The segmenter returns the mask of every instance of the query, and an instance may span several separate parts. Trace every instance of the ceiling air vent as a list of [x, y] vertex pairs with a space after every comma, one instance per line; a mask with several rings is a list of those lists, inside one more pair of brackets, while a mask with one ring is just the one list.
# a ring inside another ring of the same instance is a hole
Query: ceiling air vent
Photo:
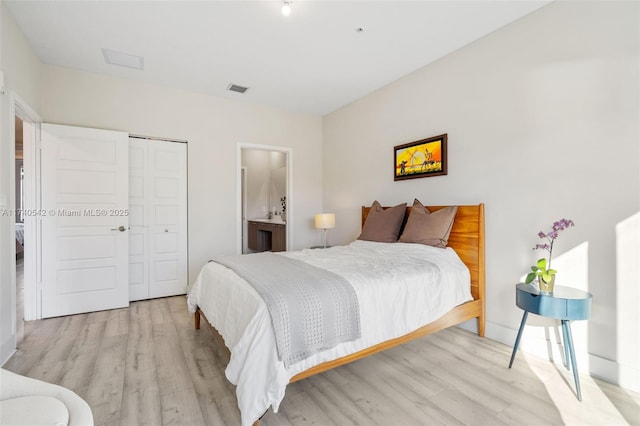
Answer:
[[106, 64], [109, 64], [133, 69], [140, 70], [144, 70], [144, 58], [139, 56], [115, 51], [108, 49], [104, 48], [102, 49]]
[[240, 93], [243, 94], [248, 90], [248, 87], [246, 87], [234, 84], [230, 84], [227, 88], [227, 90]]

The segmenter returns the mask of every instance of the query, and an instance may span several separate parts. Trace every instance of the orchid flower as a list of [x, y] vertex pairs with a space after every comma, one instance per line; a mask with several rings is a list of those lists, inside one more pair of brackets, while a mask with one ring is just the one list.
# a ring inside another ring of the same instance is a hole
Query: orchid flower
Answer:
[[554, 243], [558, 237], [560, 232], [570, 227], [575, 226], [573, 221], [562, 218], [552, 224], [551, 231], [547, 232], [541, 231], [538, 232], [538, 237], [547, 240], [547, 242], [537, 244], [532, 248], [535, 250], [541, 249], [549, 252], [548, 260], [544, 258], [539, 259], [535, 266], [530, 267], [532, 271], [527, 276], [525, 282], [528, 283], [532, 282], [536, 276], [540, 276], [544, 281], [549, 282], [556, 271], [551, 268], [551, 262]]

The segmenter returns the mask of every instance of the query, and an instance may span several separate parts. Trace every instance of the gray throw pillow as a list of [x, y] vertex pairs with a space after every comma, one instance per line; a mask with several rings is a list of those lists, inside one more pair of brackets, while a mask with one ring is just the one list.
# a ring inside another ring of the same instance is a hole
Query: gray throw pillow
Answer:
[[387, 242], [392, 243], [397, 242], [400, 231], [406, 212], [406, 202], [384, 210], [378, 201], [374, 201], [367, 216], [362, 232], [358, 239], [363, 240], [379, 242]]
[[458, 206], [448, 206], [434, 212], [430, 212], [419, 200], [415, 199], [413, 206], [406, 225], [399, 241], [407, 243], [418, 243], [443, 248], [447, 246], [449, 237], [457, 211]]

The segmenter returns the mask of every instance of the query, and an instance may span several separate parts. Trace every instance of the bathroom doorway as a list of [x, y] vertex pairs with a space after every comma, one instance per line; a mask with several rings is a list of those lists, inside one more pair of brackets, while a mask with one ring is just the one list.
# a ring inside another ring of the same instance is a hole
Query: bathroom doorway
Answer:
[[14, 116], [15, 152], [14, 187], [15, 203], [14, 215], [15, 231], [15, 258], [16, 264], [15, 273], [16, 295], [16, 347], [20, 346], [24, 337], [24, 249], [25, 245], [24, 232], [24, 155], [23, 142], [24, 144], [23, 120], [18, 114]]
[[10, 310], [13, 322], [11, 331], [15, 338], [3, 341], [2, 353], [6, 353], [6, 349], [13, 345], [12, 350], [20, 346], [24, 338], [25, 332], [25, 321], [38, 319], [36, 282], [38, 246], [37, 222], [38, 196], [36, 181], [39, 164], [39, 155], [38, 150], [41, 119], [35, 111], [14, 92], [10, 92], [9, 115], [11, 119], [9, 129], [10, 138], [10, 188], [7, 206], [11, 214], [10, 232], [15, 235], [15, 249], [10, 251], [11, 255], [3, 259], [3, 264], [10, 267], [11, 303], [2, 306]]
[[238, 159], [238, 182], [239, 216], [238, 224], [239, 246], [239, 252], [243, 254], [264, 251], [285, 251], [290, 246], [292, 217], [291, 200], [291, 161], [292, 157], [290, 148], [244, 144], [239, 146]]

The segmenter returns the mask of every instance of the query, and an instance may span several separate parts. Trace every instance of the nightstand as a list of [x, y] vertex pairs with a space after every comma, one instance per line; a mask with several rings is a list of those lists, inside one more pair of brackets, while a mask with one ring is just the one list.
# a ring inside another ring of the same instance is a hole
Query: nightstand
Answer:
[[588, 320], [591, 314], [592, 295], [587, 292], [569, 287], [555, 286], [553, 293], [549, 294], [541, 293], [537, 287], [529, 284], [519, 283], [516, 287], [516, 305], [524, 310], [521, 323], [514, 346], [509, 366], [511, 369], [529, 313], [561, 320], [565, 355], [565, 361], [567, 369], [572, 368], [576, 387], [577, 398], [581, 401], [581, 393], [570, 322], [574, 320]]

